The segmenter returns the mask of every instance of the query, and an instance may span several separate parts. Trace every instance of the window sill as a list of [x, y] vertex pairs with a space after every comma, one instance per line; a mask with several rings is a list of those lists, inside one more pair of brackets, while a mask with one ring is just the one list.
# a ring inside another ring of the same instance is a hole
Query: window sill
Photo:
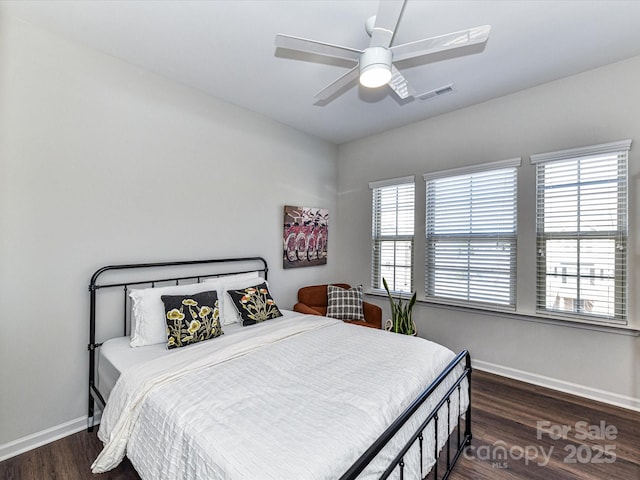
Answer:
[[[596, 322], [591, 322], [584, 320], [577, 320], [547, 316], [528, 314], [506, 309], [502, 310], [496, 310], [448, 304], [423, 300], [418, 299], [416, 303], [434, 308], [472, 313], [519, 320], [566, 327], [583, 329], [588, 330], [636, 337], [640, 336], [640, 328], [627, 325], [607, 324]], [[365, 292], [367, 296], [383, 298], [388, 300], [386, 293], [380, 293], [375, 291]], [[404, 294], [401, 298], [405, 299]], [[410, 296], [406, 297], [407, 301]]]

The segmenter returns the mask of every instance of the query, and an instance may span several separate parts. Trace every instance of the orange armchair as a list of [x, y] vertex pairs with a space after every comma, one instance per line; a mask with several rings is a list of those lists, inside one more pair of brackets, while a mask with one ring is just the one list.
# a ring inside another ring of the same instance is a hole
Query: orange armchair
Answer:
[[[328, 301], [327, 284], [303, 287], [298, 290], [298, 302], [294, 306], [294, 311], [301, 313], [315, 315], [326, 315]], [[364, 320], [344, 320], [347, 322], [364, 326], [380, 329], [382, 324], [382, 309], [376, 305], [367, 302], [363, 302], [363, 306]], [[349, 284], [335, 283], [334, 285], [346, 289], [351, 288]]]

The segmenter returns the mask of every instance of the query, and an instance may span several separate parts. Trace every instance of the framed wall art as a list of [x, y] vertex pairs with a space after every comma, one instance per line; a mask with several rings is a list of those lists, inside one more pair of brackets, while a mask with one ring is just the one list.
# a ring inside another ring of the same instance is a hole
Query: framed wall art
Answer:
[[291, 268], [322, 265], [327, 264], [328, 220], [328, 209], [310, 207], [284, 206], [283, 260], [283, 268]]

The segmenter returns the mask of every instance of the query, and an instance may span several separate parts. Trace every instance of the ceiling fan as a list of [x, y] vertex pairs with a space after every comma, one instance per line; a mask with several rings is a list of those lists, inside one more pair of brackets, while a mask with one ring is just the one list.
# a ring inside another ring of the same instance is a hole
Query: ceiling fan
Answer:
[[365, 28], [371, 39], [368, 47], [363, 50], [282, 34], [276, 34], [275, 46], [282, 48], [347, 60], [356, 63], [353, 68], [316, 94], [314, 98], [319, 101], [329, 100], [355, 79], [359, 77], [360, 84], [369, 88], [376, 88], [388, 85], [401, 100], [415, 96], [415, 92], [395, 65], [396, 62], [486, 42], [488, 38], [491, 27], [487, 25], [394, 46], [390, 46], [406, 0], [381, 0], [377, 14], [366, 21]]

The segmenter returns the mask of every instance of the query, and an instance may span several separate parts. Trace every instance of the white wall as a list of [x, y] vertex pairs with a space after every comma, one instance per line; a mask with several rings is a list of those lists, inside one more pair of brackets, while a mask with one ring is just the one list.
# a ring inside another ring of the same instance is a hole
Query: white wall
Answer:
[[[276, 300], [283, 307], [292, 308], [298, 286], [334, 279], [336, 244], [331, 241], [327, 266], [282, 271], [282, 207], [287, 204], [325, 207], [336, 213], [337, 147], [253, 113], [222, 102], [105, 55], [55, 37], [17, 20], [3, 18], [0, 24], [0, 448], [23, 437], [86, 416], [88, 317], [88, 284], [91, 273], [102, 265], [116, 263], [254, 255], [266, 256], [271, 266], [269, 277]], [[336, 223], [330, 219], [330, 235], [337, 233]]]
[[[535, 173], [529, 155], [626, 139], [633, 139], [630, 155], [630, 225], [629, 278], [630, 317], [637, 329], [640, 325], [638, 268], [640, 264], [640, 199], [637, 195], [640, 169], [640, 61], [638, 57], [471, 107], [343, 145], [339, 148], [339, 244], [360, 247], [339, 250], [340, 277], [349, 282], [370, 285], [371, 196], [367, 182], [416, 174], [416, 242], [414, 286], [420, 294], [424, 295], [424, 173], [522, 156], [523, 164], [519, 171], [518, 312], [530, 315], [535, 314]], [[474, 358], [487, 367], [507, 373], [514, 369], [521, 376], [559, 386], [579, 385], [573, 390], [640, 406], [640, 351], [638, 337], [559, 326], [494, 315], [439, 308], [422, 304], [415, 309], [420, 334], [458, 350], [468, 348]], [[383, 298], [373, 299], [389, 314], [388, 302]]]

